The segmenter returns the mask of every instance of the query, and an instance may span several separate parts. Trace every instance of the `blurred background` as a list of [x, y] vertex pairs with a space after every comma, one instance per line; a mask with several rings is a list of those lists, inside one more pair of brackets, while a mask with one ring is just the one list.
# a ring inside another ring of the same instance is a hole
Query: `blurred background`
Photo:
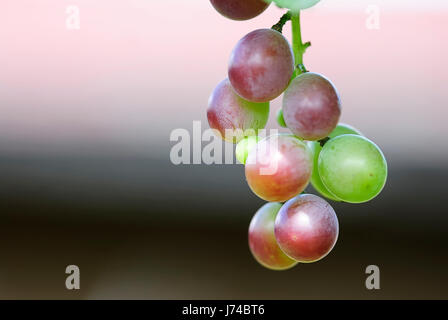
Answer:
[[[171, 131], [181, 127], [191, 132], [194, 120], [201, 121], [203, 130], [208, 128], [205, 111], [211, 90], [225, 77], [230, 52], [238, 40], [253, 29], [273, 26], [284, 11], [272, 5], [263, 15], [244, 23], [221, 18], [207, 0], [70, 0], [15, 0], [0, 3], [0, 299], [48, 299], [290, 299], [447, 299], [448, 225], [446, 186], [448, 179], [448, 148], [447, 137], [448, 77], [448, 5], [446, 1], [325, 0], [302, 14], [303, 39], [313, 44], [304, 57], [307, 69], [327, 75], [338, 87], [343, 103], [343, 121], [356, 127], [382, 148], [389, 162], [389, 180], [382, 194], [370, 203], [358, 205], [333, 204], [340, 221], [340, 236], [334, 251], [319, 263], [300, 265], [286, 272], [272, 272], [256, 264], [247, 246], [247, 228], [255, 211], [264, 204], [247, 188], [242, 165], [172, 165], [169, 156], [173, 144], [169, 139]], [[81, 267], [81, 290], [71, 292], [65, 288], [65, 267], [71, 263]], [[373, 263], [381, 269], [381, 289], [370, 291], [365, 288], [365, 268]], [[269, 128], [277, 128], [274, 115], [282, 99], [272, 102]], [[379, 10], [379, 28], [371, 28], [372, 12]], [[79, 12], [79, 29], [71, 29], [73, 12]], [[283, 33], [290, 39], [289, 25]]]

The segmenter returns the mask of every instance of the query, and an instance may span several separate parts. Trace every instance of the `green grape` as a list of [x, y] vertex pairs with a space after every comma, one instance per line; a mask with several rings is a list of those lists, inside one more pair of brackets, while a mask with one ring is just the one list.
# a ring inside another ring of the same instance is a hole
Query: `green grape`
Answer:
[[[313, 163], [314, 163], [312, 176], [311, 179], [311, 183], [316, 190], [322, 195], [329, 199], [336, 201], [341, 201], [326, 188], [321, 179], [319, 175], [318, 168], [318, 161], [320, 153], [322, 149], [321, 144], [317, 141], [309, 141], [308, 145], [313, 154]], [[351, 126], [346, 124], [341, 123], [330, 133], [329, 137], [332, 138], [345, 134], [350, 134], [363, 135], [359, 131]]]
[[287, 126], [284, 119], [283, 115], [283, 111], [281, 108], [277, 111], [276, 120], [277, 118], [277, 123], [283, 128], [287, 128]]
[[352, 126], [343, 123], [339, 123], [335, 129], [331, 132], [329, 136], [330, 138], [334, 138], [341, 135], [346, 134], [352, 134], [359, 135], [363, 136], [363, 134], [357, 129]]
[[286, 8], [291, 9], [291, 10], [296, 12], [299, 10], [301, 10], [309, 8], [317, 4], [320, 0], [264, 0], [269, 3], [273, 2], [278, 6], [282, 8]]
[[245, 164], [249, 153], [257, 144], [259, 140], [259, 136], [249, 136], [244, 138], [237, 144], [235, 152], [236, 153], [236, 157], [239, 162], [243, 164]]
[[343, 201], [353, 203], [361, 203], [371, 200], [379, 194], [385, 185], [387, 177], [387, 162], [381, 150], [373, 142], [366, 138], [358, 135], [346, 134], [332, 139], [325, 144], [319, 156], [318, 163], [318, 171], [324, 185], [330, 192]]

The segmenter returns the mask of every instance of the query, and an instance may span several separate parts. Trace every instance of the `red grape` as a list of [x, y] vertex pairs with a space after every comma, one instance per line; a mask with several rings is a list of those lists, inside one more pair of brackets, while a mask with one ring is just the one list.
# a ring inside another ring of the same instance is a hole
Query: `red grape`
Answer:
[[286, 202], [277, 215], [275, 222], [275, 237], [280, 247], [286, 255], [300, 262], [308, 263], [318, 261], [327, 255], [332, 249], [337, 241], [339, 230], [339, 226], [337, 217], [333, 209], [326, 201], [319, 197], [310, 194], [300, 195]]
[[284, 254], [277, 244], [274, 233], [274, 222], [278, 212], [282, 205], [279, 203], [267, 203], [257, 211], [251, 221], [249, 228], [249, 246], [253, 255], [258, 262], [269, 269], [278, 270], [283, 270], [288, 269], [297, 264], [297, 261], [293, 260]]
[[233, 20], [246, 20], [251, 19], [257, 16], [263, 12], [270, 5], [262, 0], [211, 0], [211, 3], [216, 10], [221, 14], [226, 17]]
[[[219, 131], [224, 140], [231, 142], [237, 142], [243, 138], [245, 134], [244, 131], [250, 129], [254, 130], [252, 135], [256, 134], [257, 130], [264, 128], [267, 122], [269, 114], [269, 103], [255, 103], [247, 101], [238, 96], [233, 90], [227, 78], [217, 86], [210, 97], [207, 112], [207, 116], [210, 127]], [[237, 136], [226, 136], [226, 130], [231, 130]], [[239, 129], [243, 131], [239, 133], [235, 132]]]
[[289, 129], [296, 135], [306, 140], [317, 140], [325, 138], [334, 130], [338, 123], [341, 113], [341, 106], [339, 96], [336, 89], [330, 81], [321, 75], [314, 73], [304, 73], [293, 80], [284, 95], [283, 102], [283, 111], [284, 119]]
[[273, 135], [259, 142], [256, 147], [250, 152], [246, 161], [245, 172], [247, 181], [252, 191], [261, 198], [267, 201], [284, 201], [288, 200], [302, 192], [308, 184], [311, 176], [313, 163], [311, 154], [307, 146], [300, 140], [292, 135]]
[[230, 81], [237, 94], [247, 100], [255, 102], [265, 102], [270, 101], [279, 96], [287, 87], [293, 74], [294, 66], [294, 59], [291, 47], [288, 42], [281, 33], [271, 29], [259, 29], [248, 34], [239, 41], [232, 53], [230, 60], [228, 72]]

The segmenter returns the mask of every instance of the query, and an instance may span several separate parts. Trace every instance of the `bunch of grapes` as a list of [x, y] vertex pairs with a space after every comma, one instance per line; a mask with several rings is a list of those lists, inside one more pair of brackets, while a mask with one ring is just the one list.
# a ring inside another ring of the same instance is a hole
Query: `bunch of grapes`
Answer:
[[[379, 194], [385, 185], [387, 176], [387, 165], [385, 157], [379, 147], [351, 126], [339, 123], [341, 112], [341, 103], [339, 95], [333, 83], [323, 75], [307, 71], [303, 64], [303, 54], [310, 43], [302, 43], [300, 31], [300, 11], [315, 4], [320, 0], [272, 0], [278, 5], [289, 10], [273, 28], [252, 31], [241, 39], [232, 51], [228, 68], [228, 77], [216, 87], [210, 98], [207, 113], [209, 124], [226, 141], [236, 143], [236, 156], [245, 166], [246, 179], [251, 190], [260, 198], [269, 202], [256, 212], [249, 226], [249, 247], [256, 260], [265, 267], [275, 270], [286, 270], [299, 263], [315, 262], [326, 256], [334, 248], [339, 232], [338, 217], [329, 203], [319, 196], [303, 193], [310, 183], [326, 199], [351, 203], [361, 203], [371, 200]], [[236, 20], [250, 19], [262, 13], [272, 1], [252, 0], [211, 0], [212, 5], [225, 17]], [[260, 138], [257, 133], [266, 126], [269, 114], [269, 102], [283, 94], [283, 104], [277, 115], [278, 124], [290, 130], [291, 134], [281, 134]], [[284, 23], [292, 21], [293, 47], [281, 33]]]

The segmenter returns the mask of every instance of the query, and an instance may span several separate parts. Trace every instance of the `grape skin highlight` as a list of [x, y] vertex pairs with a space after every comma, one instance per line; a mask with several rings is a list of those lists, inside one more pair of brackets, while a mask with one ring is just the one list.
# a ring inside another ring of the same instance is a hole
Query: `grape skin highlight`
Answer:
[[251, 19], [257, 16], [266, 10], [269, 4], [261, 0], [210, 0], [211, 3], [216, 10], [222, 15], [230, 19], [239, 21]]
[[356, 203], [366, 202], [376, 197], [382, 191], [387, 179], [387, 162], [382, 152], [373, 142], [366, 138], [358, 135], [349, 134], [339, 136], [328, 141], [323, 147], [318, 160], [318, 171], [323, 183], [328, 190], [337, 197], [345, 202]]
[[256, 134], [257, 130], [264, 128], [268, 120], [269, 112], [269, 103], [255, 103], [247, 101], [238, 96], [233, 90], [227, 78], [217, 86], [210, 97], [207, 112], [207, 116], [210, 127], [219, 131], [223, 139], [230, 142], [239, 142], [245, 135], [239, 134], [236, 138], [226, 136], [226, 129], [236, 130], [240, 129], [247, 134], [251, 134], [245, 130], [253, 129], [252, 135]]
[[298, 262], [285, 255], [278, 245], [274, 233], [274, 222], [278, 212], [282, 206], [280, 203], [267, 203], [256, 212], [250, 223], [248, 235], [249, 243], [249, 247], [255, 259], [262, 265], [267, 268], [274, 270], [285, 270], [291, 268], [297, 264]]
[[295, 135], [306, 140], [319, 140], [325, 138], [334, 130], [338, 123], [341, 113], [341, 105], [339, 96], [335, 87], [328, 79], [321, 75], [309, 72], [300, 75], [293, 80], [283, 96], [283, 111], [284, 119], [288, 127]]
[[326, 201], [319, 197], [311, 194], [300, 195], [286, 202], [280, 210], [275, 221], [275, 236], [278, 244], [284, 253], [291, 258], [300, 262], [305, 263], [315, 262], [325, 257], [333, 248], [337, 240], [339, 232], [339, 225], [337, 217], [332, 207]]
[[255, 102], [266, 102], [274, 99], [284, 92], [288, 85], [292, 76], [294, 69], [294, 59], [292, 50], [288, 42], [281, 33], [271, 29], [259, 29], [248, 34], [240, 40], [232, 52], [229, 64], [228, 73], [229, 79], [237, 94], [247, 100]]

